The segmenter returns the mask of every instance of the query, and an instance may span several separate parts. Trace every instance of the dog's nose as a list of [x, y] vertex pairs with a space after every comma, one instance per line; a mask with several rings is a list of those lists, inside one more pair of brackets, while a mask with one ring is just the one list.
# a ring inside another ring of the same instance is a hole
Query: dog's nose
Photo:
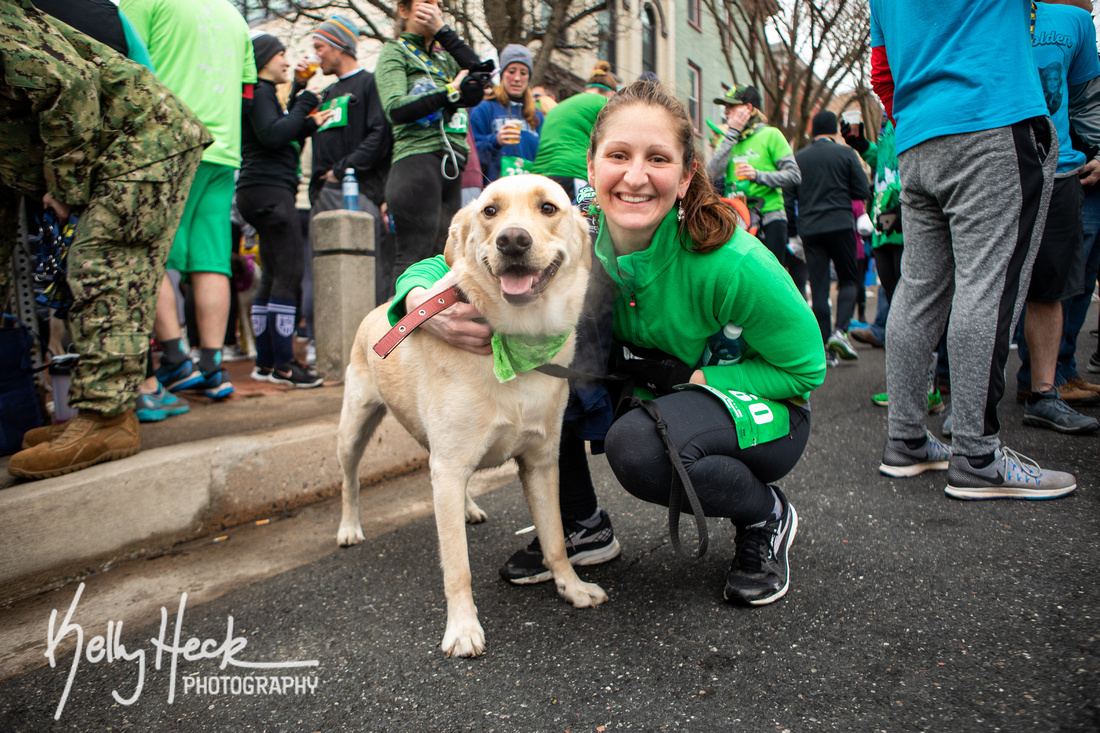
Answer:
[[519, 257], [525, 254], [533, 245], [533, 240], [530, 234], [526, 230], [516, 227], [511, 227], [502, 231], [498, 236], [496, 242], [497, 249], [504, 255], [510, 257]]

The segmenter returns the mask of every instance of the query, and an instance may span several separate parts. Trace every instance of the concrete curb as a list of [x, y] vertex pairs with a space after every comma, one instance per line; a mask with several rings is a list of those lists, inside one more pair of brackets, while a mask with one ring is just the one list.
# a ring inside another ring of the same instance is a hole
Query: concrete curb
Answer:
[[[0, 516], [4, 517], [5, 531], [0, 534], [0, 603], [8, 603], [125, 558], [154, 553], [172, 545], [338, 494], [343, 480], [336, 454], [337, 418], [328, 418], [279, 429], [203, 440], [144, 451], [128, 459], [103, 464], [62, 477], [22, 484], [0, 491]], [[389, 415], [371, 440], [360, 467], [362, 481], [369, 484], [425, 466], [428, 453]]]

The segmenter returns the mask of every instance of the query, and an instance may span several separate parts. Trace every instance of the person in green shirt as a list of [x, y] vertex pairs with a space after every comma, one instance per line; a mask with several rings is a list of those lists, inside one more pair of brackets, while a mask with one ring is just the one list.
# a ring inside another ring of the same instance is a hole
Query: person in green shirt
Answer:
[[725, 107], [727, 131], [706, 168], [708, 176], [715, 181], [724, 179], [724, 196], [742, 195], [761, 199], [761, 223], [757, 235], [782, 264], [786, 264], [787, 222], [782, 189], [801, 184], [801, 174], [788, 141], [778, 129], [768, 125], [761, 109], [762, 98], [755, 86], [737, 85], [722, 97], [714, 99], [714, 103]]
[[[782, 267], [755, 238], [736, 226], [734, 211], [719, 200], [696, 158], [693, 129], [684, 106], [658, 83], [640, 79], [612, 98], [596, 120], [588, 153], [588, 173], [599, 209], [595, 272], [606, 280], [614, 346], [605, 351], [625, 354], [615, 370], [632, 375], [636, 391], [656, 398], [647, 406], [622, 411], [607, 430], [604, 445], [611, 468], [626, 490], [645, 501], [665, 505], [680, 500], [676, 464], [684, 465], [705, 516], [729, 517], [736, 533], [736, 550], [724, 588], [725, 599], [756, 606], [782, 598], [789, 586], [787, 549], [797, 530], [797, 513], [775, 483], [795, 466], [806, 444], [810, 429], [809, 393], [824, 381], [825, 366], [816, 319]], [[575, 565], [600, 563], [620, 554], [607, 513], [599, 508], [587, 469], [584, 442], [571, 428], [568, 406], [559, 455], [561, 471], [560, 499], [570, 561]], [[492, 334], [470, 304], [458, 304], [424, 324], [428, 331], [451, 344], [490, 357]], [[452, 279], [440, 257], [414, 266], [399, 279], [390, 318], [394, 321]], [[537, 539], [511, 557], [500, 573], [514, 584], [549, 580]], [[739, 330], [739, 339], [725, 359], [705, 359], [719, 333]], [[674, 461], [647, 411], [657, 406], [677, 453]], [[582, 461], [584, 471], [570, 470]]]
[[479, 56], [445, 23], [438, 0], [399, 0], [398, 38], [385, 42], [376, 65], [375, 77], [381, 104], [393, 128], [392, 162], [385, 189], [385, 200], [396, 231], [395, 272], [403, 272], [410, 264], [443, 252], [449, 222], [461, 204], [462, 173], [469, 154], [467, 131], [469, 127], [468, 108], [481, 102], [484, 86], [467, 74], [480, 66]]
[[595, 66], [583, 93], [574, 95], [553, 107], [553, 117], [548, 113], [541, 129], [537, 154], [531, 172], [549, 177], [563, 187], [571, 199], [575, 199], [577, 193], [587, 182], [587, 163], [586, 152], [592, 129], [597, 116], [618, 88], [618, 82], [611, 73], [609, 63], [601, 60]]

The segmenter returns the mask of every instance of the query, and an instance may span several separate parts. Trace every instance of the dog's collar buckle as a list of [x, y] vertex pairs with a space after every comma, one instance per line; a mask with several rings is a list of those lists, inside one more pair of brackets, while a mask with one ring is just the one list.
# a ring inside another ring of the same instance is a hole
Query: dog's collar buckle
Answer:
[[385, 334], [372, 348], [379, 357], [384, 359], [414, 330], [426, 321], [452, 305], [462, 300], [460, 292], [457, 285], [444, 290], [418, 306], [416, 310], [410, 312]]

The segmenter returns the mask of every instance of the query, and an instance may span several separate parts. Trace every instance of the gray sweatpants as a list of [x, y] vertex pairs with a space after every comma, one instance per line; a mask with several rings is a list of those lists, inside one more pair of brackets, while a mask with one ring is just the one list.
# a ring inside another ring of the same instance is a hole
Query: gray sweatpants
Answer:
[[1057, 139], [1048, 118], [1038, 117], [1001, 128], [934, 138], [909, 149], [899, 156], [904, 243], [900, 281], [891, 304], [886, 341], [889, 438], [914, 440], [925, 436], [928, 358], [951, 313], [948, 330], [953, 414], [953, 448], [955, 455], [976, 456], [991, 454], [999, 447], [997, 406], [1005, 388], [1005, 367], [1012, 334], [1021, 309], [1045, 222], [1057, 160]]

